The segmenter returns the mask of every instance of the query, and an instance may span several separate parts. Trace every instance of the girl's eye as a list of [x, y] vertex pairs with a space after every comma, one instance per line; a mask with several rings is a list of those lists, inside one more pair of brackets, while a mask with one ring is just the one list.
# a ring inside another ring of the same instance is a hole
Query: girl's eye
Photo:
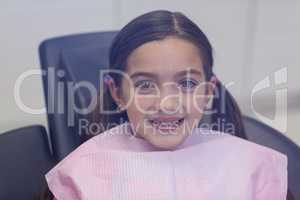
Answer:
[[181, 86], [182, 85], [184, 89], [191, 89], [195, 87], [198, 83], [195, 81], [190, 79], [186, 79], [180, 82]]
[[141, 90], [147, 90], [155, 88], [155, 85], [150, 81], [138, 81], [135, 85], [135, 87], [139, 88]]

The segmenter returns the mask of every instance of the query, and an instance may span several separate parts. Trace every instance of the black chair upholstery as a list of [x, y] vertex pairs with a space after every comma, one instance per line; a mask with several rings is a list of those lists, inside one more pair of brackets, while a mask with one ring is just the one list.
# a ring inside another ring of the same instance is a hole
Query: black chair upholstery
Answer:
[[[54, 38], [43, 41], [39, 48], [39, 52], [41, 68], [47, 73], [43, 75], [43, 83], [48, 115], [48, 122], [54, 156], [58, 161], [65, 157], [68, 153], [75, 149], [82, 142], [79, 131], [79, 119], [83, 119], [86, 115], [78, 113], [71, 113], [72, 105], [70, 105], [70, 98], [74, 100], [74, 104], [79, 108], [87, 108], [91, 98], [90, 94], [83, 86], [76, 89], [74, 96], [70, 95], [67, 85], [71, 83], [74, 84], [85, 81], [92, 84], [98, 89], [99, 83], [99, 70], [108, 66], [108, 50], [111, 42], [116, 33], [115, 31], [108, 31], [110, 32], [91, 33]], [[63, 91], [57, 88], [59, 83], [65, 86]], [[55, 73], [55, 76], [50, 77]]]
[[53, 167], [54, 163], [50, 153], [46, 130], [43, 126], [37, 125], [33, 126], [25, 127], [0, 134], [0, 158], [1, 162], [0, 167], [0, 200], [15, 200], [19, 199], [26, 200], [32, 200], [37, 198], [43, 187], [46, 187], [46, 183], [44, 175], [49, 169]]
[[[82, 80], [86, 80], [93, 84], [97, 87], [99, 84], [98, 80], [99, 69], [105, 68], [108, 63], [108, 48], [116, 32], [99, 32], [99, 33], [75, 35], [76, 36], [68, 36], [47, 40], [42, 43], [40, 47], [40, 57], [42, 69], [46, 69], [50, 67], [54, 67], [58, 69], [64, 69], [69, 74], [63, 79], [57, 79], [54, 81], [73, 81], [77, 82]], [[286, 154], [289, 159], [289, 186], [296, 199], [300, 199], [300, 190], [296, 191], [300, 186], [300, 168], [299, 164], [300, 158], [300, 151], [298, 146], [282, 134], [262, 123], [248, 117], [243, 118], [246, 128], [247, 135], [250, 141], [267, 146]], [[75, 127], [67, 126], [66, 116], [63, 114], [48, 114], [49, 125], [55, 157], [60, 160], [76, 147], [81, 142]], [[79, 90], [76, 95], [77, 101], [82, 107], [86, 106], [90, 99], [90, 95], [83, 90]], [[47, 78], [43, 78], [45, 93], [49, 87], [55, 87], [47, 82]], [[56, 108], [61, 102], [66, 108], [68, 101], [54, 101]], [[50, 102], [47, 100], [50, 96], [46, 94], [46, 103], [48, 106]]]
[[283, 134], [276, 130], [252, 118], [248, 117], [244, 117], [243, 120], [245, 126], [247, 138], [251, 141], [261, 145], [269, 147], [285, 154], [288, 156], [288, 183], [290, 192], [294, 195], [295, 199], [300, 199], [300, 148], [296, 144]]

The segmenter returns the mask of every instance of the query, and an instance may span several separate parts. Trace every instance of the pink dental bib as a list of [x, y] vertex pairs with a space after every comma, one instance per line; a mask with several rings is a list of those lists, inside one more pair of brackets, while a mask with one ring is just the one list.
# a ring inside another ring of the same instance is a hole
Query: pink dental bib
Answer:
[[124, 123], [88, 140], [71, 153], [46, 174], [48, 185], [57, 200], [189, 200], [270, 200], [285, 200], [287, 191], [287, 157], [279, 152], [227, 134], [195, 128], [192, 133], [177, 149], [170, 151], [159, 151], [142, 139], [134, 137], [128, 133], [128, 124]]

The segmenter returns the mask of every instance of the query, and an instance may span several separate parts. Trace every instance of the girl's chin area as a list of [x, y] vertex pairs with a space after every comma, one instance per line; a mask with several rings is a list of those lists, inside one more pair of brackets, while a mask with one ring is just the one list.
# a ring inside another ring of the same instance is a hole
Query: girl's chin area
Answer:
[[180, 144], [184, 142], [186, 138], [184, 135], [185, 134], [173, 133], [166, 134], [164, 133], [159, 133], [160, 132], [151, 135], [147, 135], [144, 139], [157, 148], [163, 150], [175, 150]]

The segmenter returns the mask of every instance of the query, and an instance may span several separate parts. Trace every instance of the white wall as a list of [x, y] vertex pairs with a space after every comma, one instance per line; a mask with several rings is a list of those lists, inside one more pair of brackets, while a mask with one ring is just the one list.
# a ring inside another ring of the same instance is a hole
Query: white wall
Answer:
[[[66, 34], [116, 28], [116, 21], [114, 13], [114, 2], [107, 1], [104, 3], [95, 0], [83, 1], [55, 0], [57, 1], [39, 1], [33, 0], [21, 1], [13, 0], [11, 1], [0, 1], [0, 22], [1, 26], [0, 49], [1, 54], [0, 65], [2, 70], [0, 82], [1, 94], [2, 94], [0, 107], [3, 114], [0, 117], [0, 132], [27, 125], [36, 124], [42, 124], [46, 125], [46, 114], [34, 115], [23, 112], [16, 104], [13, 91], [16, 79], [24, 72], [31, 69], [39, 69], [38, 53], [37, 49], [40, 42], [47, 38]], [[42, 90], [41, 79], [37, 77], [26, 80], [22, 86], [21, 96], [25, 104], [32, 108], [40, 108], [44, 106], [44, 102]]]
[[[288, 127], [285, 131], [280, 124], [284, 122], [284, 116], [279, 114], [280, 121], [266, 122], [284, 132], [300, 144], [299, 128], [295, 126], [300, 114], [300, 100], [297, 101], [300, 95], [300, 83], [296, 79], [300, 71], [300, 60], [296, 58], [299, 51], [300, 20], [300, 2], [295, 0], [279, 1], [262, 0], [258, 1], [248, 0], [230, 0], [226, 1], [218, 0], [166, 0], [158, 1], [124, 0], [100, 1], [93, 0], [81, 1], [62, 0], [48, 1], [39, 1], [31, 0], [23, 1], [9, 0], [1, 1], [0, 2], [0, 23], [1, 27], [0, 50], [1, 54], [0, 65], [2, 69], [0, 87], [2, 96], [0, 108], [3, 113], [0, 117], [0, 132], [27, 125], [36, 124], [46, 124], [46, 114], [34, 115], [25, 113], [16, 105], [13, 94], [15, 82], [22, 72], [31, 69], [39, 69], [39, 64], [37, 50], [38, 44], [44, 39], [65, 34], [105, 30], [118, 29], [125, 25], [128, 21], [140, 14], [155, 9], [165, 9], [181, 11], [197, 23], [210, 39], [215, 50], [215, 69], [220, 79], [226, 83], [234, 82], [230, 89], [239, 102], [244, 112], [250, 115], [254, 115], [249, 105], [249, 92], [255, 84], [282, 67], [288, 67], [288, 83], [283, 87], [288, 87], [289, 95]], [[22, 86], [21, 95], [25, 104], [36, 109], [44, 106], [41, 79], [37, 77], [25, 82]], [[258, 111], [266, 116], [272, 116], [272, 103], [263, 103], [273, 101], [271, 97], [275, 90], [274, 89], [259, 94], [254, 104]]]

